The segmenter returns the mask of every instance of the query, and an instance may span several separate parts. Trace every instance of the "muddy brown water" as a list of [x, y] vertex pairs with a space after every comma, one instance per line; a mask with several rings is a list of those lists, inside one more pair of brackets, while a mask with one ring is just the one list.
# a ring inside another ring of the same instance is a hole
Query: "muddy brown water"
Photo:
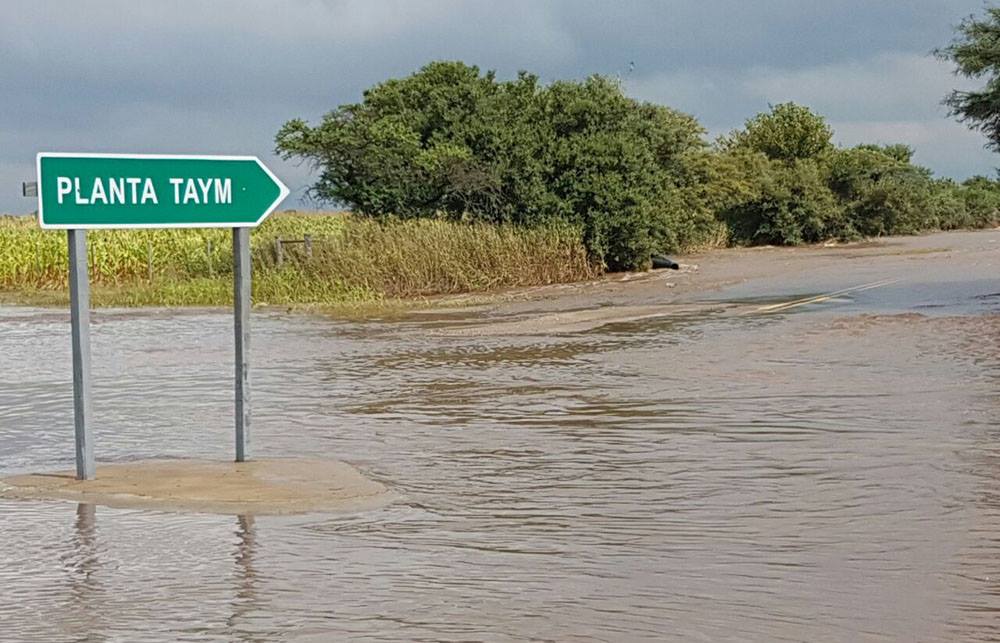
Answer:
[[[347, 460], [399, 493], [400, 500], [382, 509], [348, 515], [222, 516], [129, 510], [54, 502], [0, 500], [0, 640], [123, 640], [605, 640], [995, 640], [1000, 637], [1000, 260], [1000, 232], [932, 236], [840, 249], [734, 251], [693, 258], [700, 270], [536, 291], [471, 310], [433, 310], [401, 319], [352, 321], [261, 311], [253, 315], [253, 451], [267, 456], [328, 456]], [[225, 311], [98, 311], [92, 321], [97, 456], [105, 461], [177, 457], [228, 458], [231, 450], [231, 320]], [[64, 311], [0, 307], [0, 475], [73, 466], [69, 326]], [[762, 308], [878, 281], [892, 283], [765, 313]]]

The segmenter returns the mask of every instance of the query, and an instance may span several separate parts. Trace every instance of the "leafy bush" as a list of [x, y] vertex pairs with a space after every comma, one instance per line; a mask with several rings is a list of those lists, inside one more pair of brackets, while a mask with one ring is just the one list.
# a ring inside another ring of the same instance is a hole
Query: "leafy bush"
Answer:
[[859, 150], [865, 150], [879, 153], [890, 158], [900, 163], [910, 163], [914, 152], [913, 148], [904, 144], [890, 144], [886, 145], [874, 144], [861, 144], [852, 149]]
[[819, 163], [809, 159], [796, 160], [789, 163], [771, 160], [759, 154], [742, 156], [742, 166], [750, 186], [745, 198], [734, 203], [720, 214], [728, 224], [734, 241], [749, 244], [779, 244], [788, 245], [816, 242], [839, 234], [843, 226], [843, 211], [829, 187], [824, 169]]
[[886, 177], [894, 174], [907, 173], [910, 169], [907, 161], [900, 161], [896, 158], [887, 154], [878, 146], [858, 146], [853, 148], [836, 150], [826, 158], [829, 174], [829, 186], [842, 202], [849, 202], [856, 199], [872, 184]]
[[993, 227], [1000, 223], [1000, 187], [997, 182], [981, 176], [976, 176], [965, 181], [956, 190], [964, 202], [969, 227]]
[[911, 164], [912, 149], [902, 145], [879, 146], [873, 145], [862, 145], [854, 148], [838, 150], [830, 156], [830, 185], [846, 209], [847, 221], [845, 236], [853, 234], [868, 235], [910, 234], [931, 229], [954, 229], [981, 226], [993, 211], [986, 200], [981, 201], [979, 214], [973, 217], [967, 204], [966, 189], [947, 180], [935, 180], [928, 169]]
[[[885, 145], [867, 144], [845, 149], [832, 146], [831, 132], [821, 117], [801, 106], [786, 102], [748, 120], [745, 128], [719, 140], [719, 155], [743, 159], [728, 168], [726, 182], [744, 187], [741, 198], [729, 203], [716, 203], [717, 211], [730, 228], [732, 240], [742, 243], [772, 243], [791, 244], [835, 238], [908, 234], [935, 229], [952, 229], [993, 225], [1000, 207], [995, 183], [986, 179], [965, 186], [934, 179], [930, 171], [912, 163], [913, 149], [901, 144]], [[768, 161], [749, 161], [756, 154]]]
[[910, 234], [939, 227], [939, 213], [932, 205], [935, 194], [932, 182], [911, 173], [900, 173], [882, 177], [860, 187], [856, 198], [847, 204], [848, 218], [853, 229], [863, 236], [879, 236], [895, 234]]
[[761, 113], [746, 121], [744, 129], [733, 132], [720, 140], [720, 146], [726, 151], [746, 151], [762, 153], [771, 159], [789, 161], [814, 158], [833, 149], [832, 140], [832, 131], [823, 118], [806, 107], [789, 102], [772, 106], [769, 112]]
[[596, 75], [584, 81], [559, 81], [546, 85], [524, 72], [507, 82], [460, 62], [434, 62], [405, 78], [388, 80], [365, 91], [362, 102], [340, 106], [314, 127], [299, 119], [288, 121], [277, 134], [276, 148], [284, 157], [306, 159], [320, 172], [312, 193], [320, 200], [350, 206], [356, 213], [376, 218], [430, 218], [471, 223], [506, 224], [534, 227], [559, 223], [577, 230], [592, 260], [610, 270], [646, 268], [651, 254], [727, 242], [789, 244], [996, 224], [1000, 210], [1000, 189], [988, 178], [960, 184], [935, 179], [929, 171], [912, 163], [913, 151], [909, 146], [867, 144], [845, 149], [832, 144], [832, 132], [823, 117], [795, 103], [782, 103], [747, 120], [743, 129], [732, 132], [711, 149], [702, 141], [703, 130], [692, 117], [664, 106], [642, 103], [625, 96], [616, 82]]
[[929, 220], [934, 222], [934, 227], [943, 230], [963, 229], [973, 227], [974, 223], [966, 207], [965, 201], [958, 186], [947, 180], [933, 181], [930, 197], [927, 206]]
[[670, 189], [678, 184], [684, 153], [703, 147], [701, 127], [689, 116], [661, 106], [640, 103], [623, 95], [618, 83], [596, 76], [581, 82], [561, 81], [542, 87], [535, 76], [523, 73], [511, 81], [499, 82], [493, 74], [456, 62], [431, 63], [410, 77], [383, 82], [365, 92], [362, 103], [340, 106], [313, 128], [301, 120], [288, 121], [276, 136], [277, 151], [284, 156], [308, 159], [322, 172], [312, 192], [321, 200], [348, 204], [358, 213], [374, 216], [427, 217], [535, 225], [558, 219], [579, 227], [590, 254], [612, 270], [646, 267], [651, 251], [675, 249], [687, 213], [669, 203]]

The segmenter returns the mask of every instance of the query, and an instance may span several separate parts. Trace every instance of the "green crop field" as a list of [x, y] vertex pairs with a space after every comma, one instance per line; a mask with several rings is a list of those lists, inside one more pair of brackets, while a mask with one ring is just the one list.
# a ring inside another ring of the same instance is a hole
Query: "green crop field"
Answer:
[[[256, 304], [335, 304], [487, 290], [586, 279], [597, 274], [576, 231], [570, 228], [528, 228], [420, 220], [378, 222], [341, 213], [285, 213], [272, 216], [251, 234], [254, 269], [253, 293]], [[94, 305], [222, 305], [231, 302], [231, 232], [227, 229], [167, 229], [163, 230], [97, 230], [88, 232], [89, 262]], [[40, 229], [31, 217], [1, 217], [0, 222], [0, 295], [6, 301], [30, 303], [57, 303], [67, 299], [67, 251], [65, 233]], [[312, 255], [307, 257], [304, 243], [286, 243], [307, 237], [312, 239]], [[275, 240], [283, 239], [282, 264], [278, 266]]]

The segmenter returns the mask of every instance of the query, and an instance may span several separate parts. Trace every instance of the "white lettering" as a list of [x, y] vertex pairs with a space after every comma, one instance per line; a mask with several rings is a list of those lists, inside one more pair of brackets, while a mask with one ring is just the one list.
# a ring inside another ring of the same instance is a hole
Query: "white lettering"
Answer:
[[57, 202], [62, 205], [64, 196], [70, 194], [72, 190], [72, 182], [69, 177], [57, 177]]
[[[98, 177], [93, 179], [93, 183], [82, 187], [80, 177], [71, 177], [57, 176], [56, 181], [56, 197], [59, 204], [63, 204], [71, 194], [76, 205], [110, 205], [127, 204], [132, 205], [159, 204], [159, 198], [153, 178], [127, 177]], [[199, 203], [197, 188], [193, 180], [189, 180], [184, 201], [193, 199], [195, 203]], [[186, 179], [169, 179], [174, 188], [175, 204], [179, 198], [179, 184]], [[204, 194], [206, 187], [211, 187], [211, 180], [201, 186]]]
[[212, 187], [212, 183], [211, 179], [203, 179], [198, 178], [197, 181], [202, 193], [202, 203], [208, 203], [208, 197], [209, 189]]
[[73, 183], [74, 181], [75, 203], [78, 205], [89, 205], [89, 200], [81, 196], [80, 191], [80, 178], [74, 178]]
[[131, 198], [130, 202], [133, 204], [138, 203], [138, 186], [142, 179], [135, 177], [130, 177], [125, 179], [126, 183], [130, 186], [131, 190]]
[[103, 184], [100, 178], [95, 178], [91, 193], [90, 199], [91, 203], [96, 204], [100, 201], [106, 205], [108, 201]]
[[108, 193], [110, 204], [120, 203], [124, 204], [125, 200], [124, 196], [125, 192], [125, 182], [123, 178], [109, 178]]
[[214, 181], [216, 197], [216, 203], [231, 203], [231, 179], [228, 178], [223, 181], [217, 178]]
[[199, 203], [195, 182], [192, 179], [188, 179], [186, 184], [184, 197], [183, 201], [184, 205], [193, 200], [195, 204]]
[[169, 181], [172, 186], [173, 186], [174, 202], [176, 204], [180, 203], [181, 199], [180, 194], [180, 186], [184, 179], [180, 178], [170, 178]]
[[153, 181], [149, 178], [145, 178], [141, 200], [141, 204], [145, 204], [149, 200], [154, 204], [158, 204], [158, 198], [154, 188]]

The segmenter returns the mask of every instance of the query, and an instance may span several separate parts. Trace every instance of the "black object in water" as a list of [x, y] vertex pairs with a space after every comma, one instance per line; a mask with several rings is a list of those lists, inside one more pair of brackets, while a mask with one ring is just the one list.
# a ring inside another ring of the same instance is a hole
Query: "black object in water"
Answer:
[[652, 261], [652, 269], [669, 269], [678, 270], [680, 266], [676, 262], [669, 258], [662, 255], [652, 255], [651, 259]]

